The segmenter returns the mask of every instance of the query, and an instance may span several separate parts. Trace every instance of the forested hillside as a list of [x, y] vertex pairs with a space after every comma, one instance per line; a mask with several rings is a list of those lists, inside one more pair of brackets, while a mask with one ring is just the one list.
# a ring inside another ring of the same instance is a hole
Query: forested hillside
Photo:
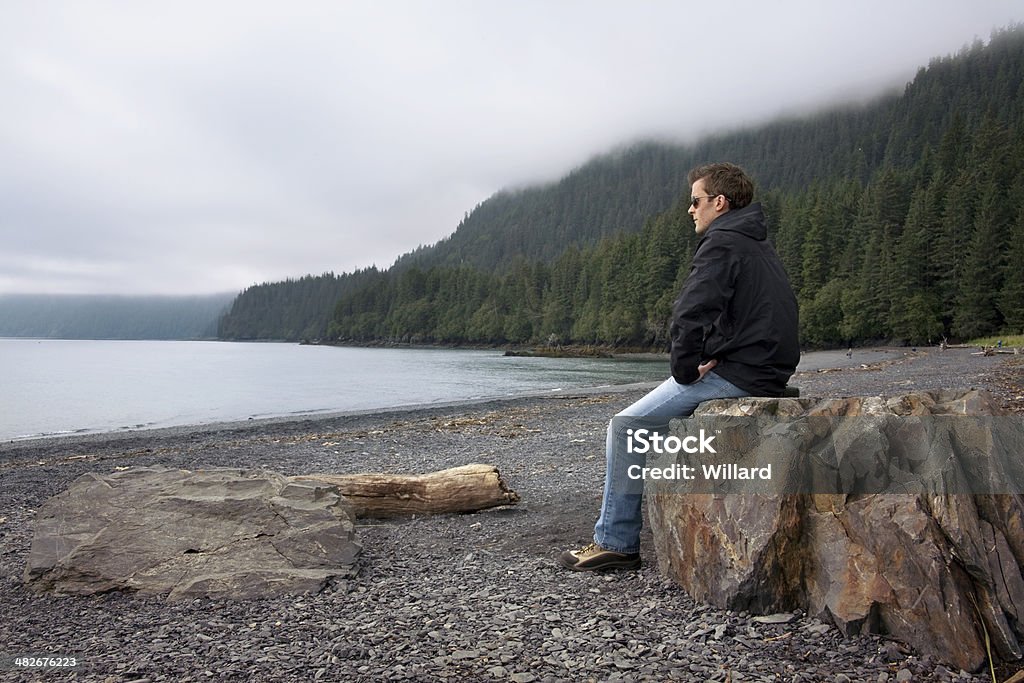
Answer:
[[[359, 342], [386, 340], [450, 343], [518, 343], [547, 341], [660, 346], [664, 343], [670, 306], [686, 273], [695, 243], [692, 223], [679, 199], [686, 194], [685, 172], [700, 162], [729, 159], [746, 167], [759, 183], [759, 196], [768, 210], [772, 235], [801, 302], [802, 337], [805, 344], [832, 344], [884, 339], [918, 343], [1024, 329], [1024, 30], [1019, 27], [995, 33], [988, 44], [977, 43], [957, 55], [933, 60], [903, 91], [859, 107], [847, 107], [710, 138], [691, 146], [647, 144], [598, 158], [549, 186], [497, 194], [472, 211], [449, 239], [403, 257], [390, 269], [329, 278], [337, 291], [328, 337]], [[253, 325], [224, 336], [294, 338], [323, 330], [324, 313], [310, 305], [310, 317], [279, 324], [281, 303], [297, 283], [261, 285], [259, 305], [251, 305]]]
[[879, 167], [886, 153], [888, 129], [896, 114], [897, 96], [880, 98], [869, 106], [842, 108], [798, 120], [781, 121], [753, 130], [710, 138], [696, 145], [684, 146], [649, 142], [596, 158], [551, 185], [498, 193], [475, 208], [449, 238], [401, 257], [394, 266], [399, 269], [408, 266], [469, 265], [477, 268], [507, 270], [517, 259], [551, 262], [571, 246], [583, 247], [605, 238], [639, 231], [648, 219], [670, 208], [687, 188], [686, 175], [691, 168], [710, 159], [735, 159], [760, 181], [761, 188], [799, 191], [818, 179], [842, 173], [866, 182], [872, 169]]
[[0, 295], [0, 336], [75, 339], [211, 339], [216, 337], [218, 321], [232, 301], [232, 295], [226, 294], [203, 296], [114, 296], [92, 295], [33, 295]]

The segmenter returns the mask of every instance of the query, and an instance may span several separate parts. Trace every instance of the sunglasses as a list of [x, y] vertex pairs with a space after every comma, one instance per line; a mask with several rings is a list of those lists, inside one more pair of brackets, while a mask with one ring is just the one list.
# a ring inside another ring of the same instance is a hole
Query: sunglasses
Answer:
[[690, 203], [691, 207], [696, 208], [698, 207], [701, 199], [717, 197], [719, 195], [705, 195], [707, 196], [690, 197]]

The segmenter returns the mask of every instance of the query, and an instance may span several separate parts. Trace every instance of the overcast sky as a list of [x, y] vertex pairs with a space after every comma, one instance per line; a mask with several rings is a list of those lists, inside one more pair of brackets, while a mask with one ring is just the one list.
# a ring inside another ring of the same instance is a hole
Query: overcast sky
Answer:
[[1021, 0], [754, 1], [746, 2], [495, 0], [233, 2], [229, 1], [4, 2], [0, 35], [0, 292], [183, 294], [238, 291], [253, 283], [392, 263], [398, 255], [451, 234], [466, 212], [501, 188], [555, 179], [595, 155], [640, 138], [693, 139], [707, 132], [806, 110], [831, 101], [861, 99], [911, 80], [918, 67], [1024, 17]]

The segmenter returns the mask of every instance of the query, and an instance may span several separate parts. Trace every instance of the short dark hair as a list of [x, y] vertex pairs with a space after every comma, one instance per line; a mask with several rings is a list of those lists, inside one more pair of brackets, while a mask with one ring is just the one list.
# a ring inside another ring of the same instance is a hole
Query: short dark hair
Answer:
[[715, 196], [722, 194], [729, 202], [731, 208], [740, 209], [750, 204], [753, 197], [753, 182], [742, 168], [734, 164], [726, 162], [699, 165], [688, 173], [688, 180], [691, 186], [698, 180], [704, 179], [705, 193]]

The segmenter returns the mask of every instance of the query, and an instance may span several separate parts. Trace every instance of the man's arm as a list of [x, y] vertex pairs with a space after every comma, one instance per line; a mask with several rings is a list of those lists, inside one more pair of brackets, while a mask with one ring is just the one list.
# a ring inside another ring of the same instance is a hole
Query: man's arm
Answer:
[[671, 370], [673, 378], [680, 384], [691, 384], [701, 378], [715, 366], [701, 361], [718, 361], [702, 357], [706, 332], [726, 308], [733, 295], [732, 272], [734, 265], [728, 250], [724, 246], [707, 243], [701, 245], [694, 257], [693, 265], [679, 297], [674, 304], [671, 332]]

